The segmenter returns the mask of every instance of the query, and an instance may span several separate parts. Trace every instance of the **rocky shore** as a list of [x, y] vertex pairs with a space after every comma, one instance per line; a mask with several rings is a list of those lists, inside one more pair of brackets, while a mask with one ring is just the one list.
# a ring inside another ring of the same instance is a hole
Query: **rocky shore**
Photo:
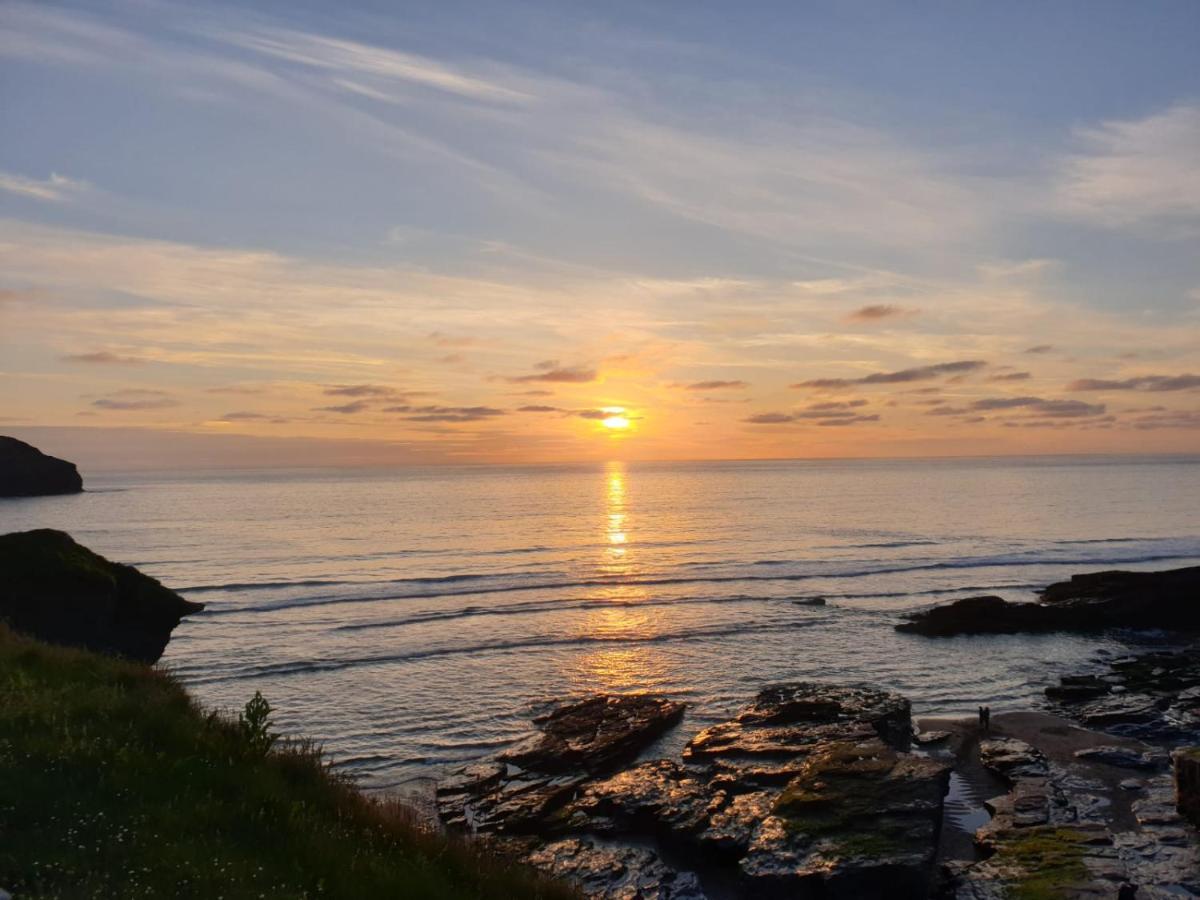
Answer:
[[[1108, 673], [1068, 676], [1046, 689], [1048, 711], [998, 713], [985, 730], [973, 720], [923, 720], [914, 728], [907, 699], [877, 687], [804, 682], [768, 686], [732, 719], [694, 735], [678, 759], [644, 759], [643, 753], [684, 715], [683, 705], [666, 697], [597, 695], [569, 703], [534, 721], [535, 730], [513, 749], [450, 774], [436, 789], [441, 822], [597, 898], [959, 898], [1119, 897], [1158, 900], [1200, 897], [1200, 833], [1176, 807], [1200, 819], [1200, 751], [1175, 749], [1200, 743], [1200, 644], [1188, 642], [1109, 660]], [[1198, 623], [1200, 567], [1155, 573], [1104, 572], [1048, 586], [1038, 603], [1015, 604], [996, 597], [968, 598], [914, 615], [898, 628], [926, 635], [1057, 630], [1095, 631], [1134, 623], [1186, 633]]]
[[1014, 603], [992, 595], [966, 598], [912, 614], [896, 626], [896, 630], [929, 636], [950, 636], [962, 634], [1007, 633], [1058, 631], [1097, 632], [1115, 628], [1155, 628], [1191, 632], [1200, 631], [1200, 566], [1157, 572], [1136, 572], [1114, 571], [1075, 575], [1068, 581], [1053, 584], [1043, 590], [1039, 602]]
[[[732, 720], [700, 732], [687, 745], [680, 760], [658, 759], [621, 766], [614, 761], [644, 747], [683, 710], [665, 698], [601, 696], [566, 705], [539, 723], [543, 729], [513, 751], [454, 773], [437, 788], [438, 807], [443, 820], [548, 873], [578, 883], [589, 896], [683, 898], [715, 896], [927, 897], [933, 884], [939, 823], [951, 765], [911, 751], [912, 726], [908, 701], [895, 694], [864, 686], [799, 683], [767, 687]], [[570, 764], [543, 751], [563, 744], [570, 749]]]

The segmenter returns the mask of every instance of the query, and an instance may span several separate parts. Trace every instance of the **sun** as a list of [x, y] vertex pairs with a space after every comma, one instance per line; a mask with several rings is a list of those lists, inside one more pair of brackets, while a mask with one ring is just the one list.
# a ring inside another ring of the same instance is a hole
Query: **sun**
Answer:
[[621, 407], [605, 407], [602, 411], [607, 415], [599, 422], [604, 428], [613, 431], [621, 431], [628, 430], [631, 426], [631, 421], [626, 414], [625, 408]]

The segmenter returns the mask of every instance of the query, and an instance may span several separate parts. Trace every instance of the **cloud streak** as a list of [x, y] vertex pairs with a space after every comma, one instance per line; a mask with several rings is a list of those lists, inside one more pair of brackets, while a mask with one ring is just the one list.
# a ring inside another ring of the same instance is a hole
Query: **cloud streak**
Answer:
[[814, 379], [789, 385], [793, 388], [827, 390], [841, 389], [856, 385], [869, 385], [906, 383], [933, 379], [946, 375], [956, 375], [969, 373], [983, 368], [988, 364], [981, 360], [965, 360], [931, 365], [890, 372], [879, 372], [855, 379], [836, 378]]
[[1190, 374], [1182, 374], [1173, 376], [1161, 375], [1148, 375], [1116, 380], [1088, 378], [1079, 379], [1068, 384], [1067, 389], [1073, 391], [1132, 391], [1163, 392], [1189, 390], [1200, 388], [1200, 375]]

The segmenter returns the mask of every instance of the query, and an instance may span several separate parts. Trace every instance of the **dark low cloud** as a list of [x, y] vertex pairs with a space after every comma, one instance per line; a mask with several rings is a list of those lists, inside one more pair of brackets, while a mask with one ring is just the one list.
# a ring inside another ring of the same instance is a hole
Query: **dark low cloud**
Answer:
[[158, 390], [130, 389], [115, 392], [93, 400], [90, 405], [102, 409], [121, 411], [133, 411], [159, 409], [177, 406], [178, 402], [174, 397], [166, 392]]
[[217, 394], [246, 395], [254, 395], [263, 393], [264, 389], [259, 387], [234, 385], [222, 386], [212, 387], [205, 389], [206, 393]]
[[512, 383], [532, 383], [536, 382], [555, 383], [587, 383], [597, 380], [598, 374], [595, 369], [582, 366], [562, 366], [556, 361], [545, 361], [534, 367], [540, 370], [534, 373], [520, 376], [510, 376], [505, 379]]
[[292, 421], [284, 417], [266, 414], [250, 411], [237, 411], [224, 414], [221, 418], [222, 421], [234, 422], [243, 421], [262, 421], [274, 424], [284, 424]]
[[889, 304], [875, 304], [863, 306], [848, 314], [846, 318], [851, 321], [865, 322], [874, 321], [906, 315], [910, 312], [902, 307]]
[[1052, 345], [1042, 344], [1029, 347], [1024, 352], [1028, 354], [1043, 354], [1051, 352], [1055, 349]]
[[963, 406], [939, 405], [926, 411], [927, 416], [969, 416], [981, 412], [995, 412], [1018, 411], [1027, 412], [1031, 416], [1056, 419], [1093, 417], [1103, 415], [1106, 411], [1105, 404], [1091, 404], [1074, 400], [1052, 400], [1034, 396], [982, 398]]
[[864, 399], [852, 401], [820, 403], [809, 406], [803, 409], [787, 413], [775, 412], [762, 413], [746, 417], [742, 421], [752, 424], [787, 424], [815, 422], [817, 426], [847, 425], [880, 420], [878, 415], [864, 415], [856, 411], [867, 403]]
[[1200, 411], [1186, 410], [1157, 412], [1140, 416], [1132, 421], [1132, 426], [1139, 430], [1180, 429], [1200, 429]]
[[404, 417], [407, 421], [420, 422], [432, 422], [455, 423], [479, 421], [505, 415], [505, 410], [484, 406], [461, 407], [439, 406], [421, 406], [404, 409], [409, 414]]
[[1044, 402], [1043, 398], [1028, 396], [1018, 397], [988, 398], [975, 401], [971, 404], [971, 409], [980, 411], [1001, 410], [1034, 406]]
[[576, 411], [574, 414], [580, 418], [591, 420], [602, 420], [617, 414], [603, 409], [585, 409]]
[[548, 405], [526, 405], [518, 408], [517, 412], [536, 413], [564, 412], [560, 407]]
[[905, 383], [932, 379], [946, 375], [961, 375], [981, 369], [987, 365], [986, 361], [976, 360], [963, 360], [953, 362], [930, 365], [891, 372], [879, 372], [855, 379], [815, 379], [794, 384], [790, 387], [801, 389], [835, 390], [842, 389], [855, 385], [867, 385]]
[[752, 415], [743, 419], [742, 421], [753, 424], [780, 424], [791, 423], [795, 421], [794, 414], [771, 412]]
[[95, 352], [65, 355], [61, 358], [65, 361], [70, 362], [106, 365], [143, 365], [148, 361], [140, 357], [116, 354], [106, 351], [97, 351]]
[[323, 389], [323, 393], [328, 396], [341, 396], [357, 398], [371, 397], [382, 398], [394, 397], [404, 393], [390, 386], [374, 384], [354, 384], [348, 385], [340, 384], [338, 385], [328, 385]]
[[1003, 398], [987, 398], [972, 402], [969, 407], [971, 411], [996, 411], [1018, 409], [1027, 410], [1038, 417], [1061, 418], [1076, 418], [1103, 415], [1106, 411], [1105, 404], [1092, 404], [1075, 400], [1051, 400], [1030, 396]]
[[830, 401], [811, 404], [804, 409], [810, 411], [851, 410], [867, 405], [868, 401], [864, 399], [856, 399], [848, 401]]
[[368, 401], [359, 400], [345, 404], [320, 407], [314, 408], [314, 411], [323, 412], [330, 412], [340, 414], [355, 414], [369, 409], [371, 405]]
[[846, 426], [879, 421], [880, 417], [877, 413], [870, 415], [859, 415], [834, 419], [830, 419], [818, 421], [817, 425], [822, 427], [841, 426]]
[[1031, 376], [1031, 373], [1027, 371], [1019, 371], [1015, 372], [1002, 373], [991, 375], [987, 380], [993, 382], [1011, 382], [1028, 380]]
[[1119, 380], [1093, 379], [1081, 379], [1071, 382], [1066, 389], [1073, 391], [1146, 391], [1151, 392], [1185, 390], [1200, 388], [1200, 375], [1184, 374], [1175, 376], [1157, 375], [1148, 375]]
[[730, 389], [744, 389], [750, 387], [747, 382], [740, 380], [712, 380], [689, 383], [683, 386], [685, 390], [692, 391], [708, 391]]

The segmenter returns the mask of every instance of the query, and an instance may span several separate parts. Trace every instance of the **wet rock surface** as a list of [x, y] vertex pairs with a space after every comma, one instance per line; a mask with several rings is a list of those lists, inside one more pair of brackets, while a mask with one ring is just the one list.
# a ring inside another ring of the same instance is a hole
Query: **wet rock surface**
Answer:
[[[606, 737], [622, 732], [621, 747], [645, 746], [678, 704], [655, 697], [592, 698], [562, 707], [538, 722], [544, 730], [493, 760], [463, 769], [438, 785], [438, 807], [444, 823], [471, 831], [544, 871], [572, 880], [591, 897], [701, 898], [716, 884], [715, 895], [757, 897], [926, 897], [929, 893], [950, 763], [908, 752], [912, 729], [908, 700], [870, 687], [800, 683], [767, 687], [733, 719], [696, 734], [678, 761], [660, 759], [628, 765], [628, 752], [610, 755], [608, 739], [574, 741], [557, 730], [600, 707], [611, 711]], [[546, 756], [561, 743], [567, 745], [570, 764]]]
[[[1108, 672], [1099, 676], [1069, 676], [1062, 679], [1062, 685], [1045, 689], [1050, 708], [1086, 725], [1112, 733], [1170, 745], [1200, 743], [1200, 642], [1190, 642], [1186, 644], [1120, 657], [1110, 661]], [[1094, 686], [1093, 693], [1072, 693], [1073, 683], [1086, 681]]]
[[[1014, 728], [1046, 740], [1046, 751], [1008, 733], [979, 740], [979, 760], [1010, 787], [1008, 791], [987, 803], [994, 817], [976, 833], [976, 841], [985, 858], [975, 864], [956, 862], [946, 867], [942, 895], [967, 900], [1013, 897], [1106, 897], [1130, 896], [1146, 900], [1200, 896], [1200, 836], [1176, 811], [1171, 777], [1162, 754], [1131, 740], [1112, 747], [1101, 743], [1103, 736], [1030, 714], [999, 716], [1001, 730], [1007, 717]], [[1131, 783], [1126, 764], [1134, 760], [1146, 764], [1140, 777]], [[1090, 739], [1095, 743], [1090, 747], [1078, 746]]]
[[1069, 581], [1052, 584], [1042, 591], [1040, 602], [1014, 603], [995, 596], [970, 597], [909, 615], [905, 621], [896, 625], [897, 630], [931, 636], [949, 636], [962, 634], [1036, 632], [1057, 631], [1094, 632], [1115, 628], [1154, 628], [1200, 632], [1200, 566], [1156, 572], [1132, 572], [1114, 571], [1074, 575]]

